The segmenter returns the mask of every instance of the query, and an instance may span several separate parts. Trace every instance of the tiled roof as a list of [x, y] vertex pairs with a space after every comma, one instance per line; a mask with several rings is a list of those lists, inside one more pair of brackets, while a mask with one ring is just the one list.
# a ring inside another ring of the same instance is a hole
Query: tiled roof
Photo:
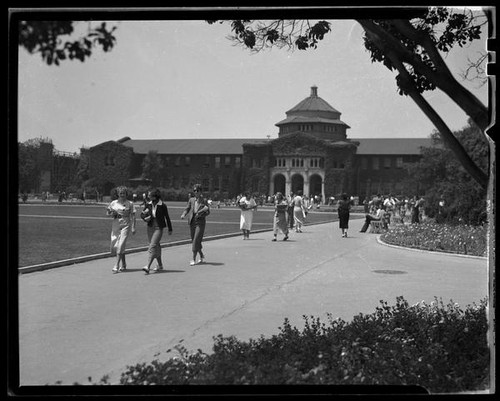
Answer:
[[243, 138], [221, 138], [217, 139], [165, 139], [135, 140], [131, 139], [123, 141], [122, 144], [126, 146], [131, 147], [136, 154], [147, 154], [150, 150], [155, 150], [160, 154], [184, 154], [188, 155], [203, 154], [242, 154], [243, 150], [242, 145], [246, 143], [256, 144], [257, 143], [264, 143], [268, 141], [267, 139]]
[[[184, 154], [188, 155], [203, 154], [243, 154], [243, 144], [265, 144], [269, 139], [241, 138], [216, 138], [212, 139], [162, 139], [140, 140], [127, 139], [122, 142], [123, 145], [131, 147], [136, 154], [146, 154], [151, 150], [155, 150], [160, 154]], [[420, 147], [432, 147], [432, 140], [429, 138], [350, 138], [351, 142], [360, 142], [356, 153], [359, 155], [407, 155], [420, 154]], [[337, 143], [346, 145], [347, 141]]]
[[350, 128], [346, 123], [338, 119], [331, 119], [313, 116], [298, 116], [294, 115], [296, 116], [291, 116], [275, 124], [277, 126], [289, 123], [324, 123], [342, 125], [347, 126], [345, 127]]
[[356, 141], [360, 143], [356, 153], [359, 155], [367, 155], [371, 154], [378, 155], [405, 155], [420, 154], [420, 147], [433, 147], [431, 138], [351, 138], [352, 141]]
[[285, 113], [296, 113], [302, 111], [324, 111], [336, 113], [340, 112], [335, 109], [327, 102], [321, 98], [316, 96], [311, 96], [306, 98], [299, 103], [291, 109]]

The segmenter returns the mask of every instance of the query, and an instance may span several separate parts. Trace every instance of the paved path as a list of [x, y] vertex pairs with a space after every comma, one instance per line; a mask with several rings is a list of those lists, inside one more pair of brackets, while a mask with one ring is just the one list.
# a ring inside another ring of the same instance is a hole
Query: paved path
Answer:
[[270, 242], [272, 234], [268, 232], [255, 234], [245, 241], [240, 237], [204, 242], [207, 264], [189, 267], [190, 245], [184, 245], [163, 249], [164, 272], [146, 275], [141, 270], [148, 256], [145, 252], [127, 255], [129, 271], [112, 275], [113, 259], [101, 259], [19, 276], [19, 319], [20, 385], [30, 385], [88, 383], [88, 376], [95, 382], [107, 374], [111, 383], [117, 383], [126, 366], [158, 359], [163, 360], [176, 354], [165, 352], [180, 342], [190, 350], [201, 349], [209, 354], [216, 334], [234, 335], [241, 340], [277, 334], [285, 318], [299, 328], [303, 325], [303, 315], [312, 315], [326, 321], [327, 314], [347, 320], [360, 313], [372, 313], [382, 299], [394, 305], [397, 296], [403, 295], [410, 305], [421, 300], [432, 302], [435, 296], [447, 303], [450, 299], [464, 306], [481, 300], [488, 295], [487, 259], [462, 257], [394, 248], [379, 243], [376, 235], [358, 233], [362, 220], [352, 220], [349, 238], [341, 238], [337, 223], [307, 226], [302, 234], [292, 233], [289, 241]]

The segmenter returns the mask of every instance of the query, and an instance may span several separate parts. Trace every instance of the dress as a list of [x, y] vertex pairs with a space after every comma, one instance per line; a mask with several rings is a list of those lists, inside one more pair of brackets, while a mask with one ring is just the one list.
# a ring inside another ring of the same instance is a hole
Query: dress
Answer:
[[338, 203], [338, 207], [339, 227], [341, 229], [348, 229], [348, 225], [350, 214], [350, 201], [341, 199]]
[[109, 203], [108, 210], [110, 214], [116, 214], [112, 221], [111, 239], [110, 250], [113, 255], [118, 254], [124, 254], [127, 239], [130, 232], [132, 219], [132, 215], [135, 214], [135, 205], [130, 201], [126, 200], [124, 204], [120, 203], [117, 199]]
[[244, 197], [239, 200], [240, 207], [246, 207], [246, 209], [242, 208], [241, 210], [240, 225], [240, 230], [249, 230], [250, 232], [252, 226], [253, 220], [254, 207], [256, 206], [256, 201], [252, 198], [248, 199]]
[[287, 213], [288, 204], [286, 200], [282, 200], [281, 202], [277, 202], [275, 206], [275, 212], [273, 224], [273, 230], [276, 235], [279, 229], [286, 235], [288, 234]]
[[305, 216], [304, 205], [302, 197], [297, 195], [293, 200], [293, 214], [295, 222], [298, 226], [299, 227], [303, 225], [304, 225], [305, 220]]

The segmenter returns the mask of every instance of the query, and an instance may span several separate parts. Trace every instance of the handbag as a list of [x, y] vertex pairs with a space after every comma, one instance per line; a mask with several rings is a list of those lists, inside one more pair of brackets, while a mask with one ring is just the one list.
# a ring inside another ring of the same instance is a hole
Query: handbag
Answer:
[[142, 220], [148, 223], [152, 218], [151, 210], [147, 208], [142, 211], [141, 212], [140, 216]]

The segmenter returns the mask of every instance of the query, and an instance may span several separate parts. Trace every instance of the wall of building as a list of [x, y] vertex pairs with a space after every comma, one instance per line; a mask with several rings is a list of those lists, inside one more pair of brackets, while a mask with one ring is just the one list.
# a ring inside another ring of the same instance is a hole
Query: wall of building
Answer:
[[114, 141], [108, 141], [89, 149], [89, 178], [95, 178], [97, 184], [102, 190], [104, 195], [109, 195], [112, 188], [121, 185], [128, 185], [128, 181], [131, 177], [131, 173], [130, 169], [132, 160], [133, 150]]

